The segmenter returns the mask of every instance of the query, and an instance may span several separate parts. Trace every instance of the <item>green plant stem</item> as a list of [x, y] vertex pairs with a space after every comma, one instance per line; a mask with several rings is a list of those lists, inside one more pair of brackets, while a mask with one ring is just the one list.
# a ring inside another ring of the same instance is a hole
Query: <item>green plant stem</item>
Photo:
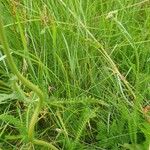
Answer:
[[18, 78], [22, 83], [32, 90], [38, 95], [39, 99], [39, 101], [33, 114], [29, 125], [28, 135], [29, 141], [31, 141], [33, 143], [40, 145], [44, 145], [48, 147], [52, 146], [51, 147], [51, 149], [57, 150], [57, 148], [56, 148], [50, 144], [46, 142], [38, 140], [34, 140], [34, 133], [35, 125], [38, 119], [38, 116], [42, 106], [42, 104], [45, 98], [44, 93], [35, 85], [27, 79], [21, 74], [17, 68], [17, 67], [14, 61], [12, 56], [11, 56], [8, 43], [7, 38], [6, 38], [4, 29], [1, 17], [0, 15], [0, 39], [3, 46], [3, 50], [6, 56], [7, 60], [7, 62], [12, 71]]
[[17, 68], [17, 67], [10, 53], [8, 42], [6, 37], [5, 34], [2, 22], [2, 20], [0, 17], [0, 37], [2, 44], [4, 48], [3, 50], [6, 56], [7, 56], [6, 59], [7, 57], [7, 62], [13, 73], [17, 76], [19, 80], [29, 88], [31, 89], [38, 95], [39, 99], [39, 103], [37, 104], [36, 111], [34, 111], [34, 113], [31, 119], [29, 126], [29, 133], [28, 131], [29, 136], [29, 140], [32, 140], [34, 135], [34, 129], [39, 113], [40, 110], [43, 102], [44, 100], [44, 95], [42, 91], [35, 85], [28, 80], [21, 74]]

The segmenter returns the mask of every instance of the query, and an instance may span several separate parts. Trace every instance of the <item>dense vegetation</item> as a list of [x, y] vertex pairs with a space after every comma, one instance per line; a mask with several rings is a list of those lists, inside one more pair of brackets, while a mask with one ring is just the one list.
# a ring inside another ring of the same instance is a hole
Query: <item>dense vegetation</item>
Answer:
[[150, 0], [0, 0], [0, 95], [0, 148], [4, 150], [8, 149], [21, 150], [45, 150], [47, 149], [62, 150], [148, 150], [150, 146], [150, 121], [149, 117], [150, 103]]

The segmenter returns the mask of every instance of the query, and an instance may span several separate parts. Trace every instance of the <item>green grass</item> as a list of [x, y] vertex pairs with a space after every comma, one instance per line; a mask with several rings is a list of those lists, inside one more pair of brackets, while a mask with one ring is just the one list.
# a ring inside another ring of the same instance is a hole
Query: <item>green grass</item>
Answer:
[[[150, 146], [150, 125], [148, 121], [148, 114], [143, 114], [143, 107], [150, 105], [150, 30], [150, 0], [42, 0], [33, 1], [27, 0], [0, 0], [0, 13], [2, 20], [0, 30], [0, 125], [0, 149], [24, 150], [28, 149], [35, 150], [48, 149], [73, 150], [148, 150]], [[9, 60], [13, 57], [14, 63]], [[39, 103], [42, 98], [44, 103]]]

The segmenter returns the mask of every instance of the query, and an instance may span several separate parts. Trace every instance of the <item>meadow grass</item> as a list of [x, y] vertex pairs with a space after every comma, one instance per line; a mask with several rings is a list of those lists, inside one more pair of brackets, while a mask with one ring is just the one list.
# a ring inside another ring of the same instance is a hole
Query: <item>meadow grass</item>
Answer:
[[150, 52], [149, 48], [150, 44], [150, 0], [42, 0], [0, 0], [0, 13], [1, 17], [0, 28], [0, 125], [0, 148], [3, 150], [7, 149], [22, 150], [30, 149], [35, 150], [48, 149], [75, 150], [148, 150], [150, 146], [150, 122], [148, 113], [150, 100]]

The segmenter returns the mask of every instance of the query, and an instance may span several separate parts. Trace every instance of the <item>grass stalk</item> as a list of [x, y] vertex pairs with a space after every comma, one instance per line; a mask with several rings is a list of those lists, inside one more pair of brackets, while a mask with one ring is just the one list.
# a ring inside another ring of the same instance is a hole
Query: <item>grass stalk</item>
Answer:
[[[43, 102], [45, 98], [44, 93], [35, 85], [27, 79], [19, 72], [9, 49], [9, 46], [4, 29], [3, 21], [2, 20], [1, 15], [0, 17], [0, 39], [3, 46], [3, 50], [6, 56], [7, 60], [7, 62], [12, 72], [17, 76], [20, 81], [30, 89], [35, 92], [38, 96], [39, 97], [39, 101], [38, 102], [35, 110], [33, 114], [29, 125], [28, 134], [29, 142], [30, 140], [33, 144], [33, 140], [35, 144], [39, 144], [39, 143], [46, 146], [50, 145], [46, 142], [42, 141], [38, 142], [40, 141], [34, 139], [34, 135], [35, 125], [38, 119], [38, 116], [40, 112], [42, 105]], [[54, 146], [53, 145], [53, 149], [55, 150], [58, 148], [54, 148]]]

